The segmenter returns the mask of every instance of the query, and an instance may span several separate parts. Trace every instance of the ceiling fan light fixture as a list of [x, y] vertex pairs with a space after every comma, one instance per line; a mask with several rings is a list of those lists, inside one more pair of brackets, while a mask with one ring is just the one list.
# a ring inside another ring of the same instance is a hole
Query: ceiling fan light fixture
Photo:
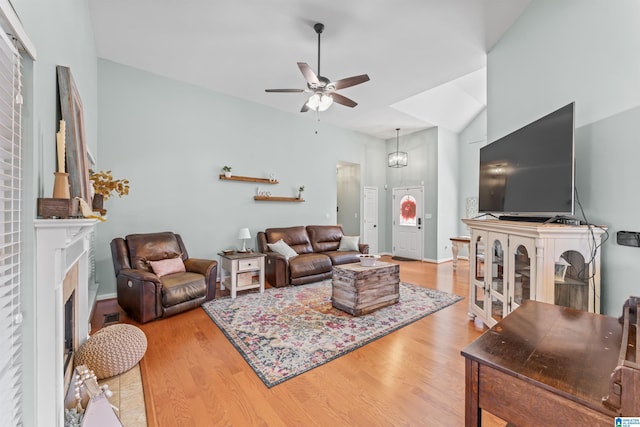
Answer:
[[396, 128], [397, 136], [397, 144], [396, 151], [388, 154], [388, 167], [392, 167], [396, 168], [405, 167], [408, 165], [408, 156], [407, 152], [399, 152], [399, 128]]
[[320, 112], [325, 111], [331, 106], [333, 102], [333, 98], [328, 94], [318, 93], [314, 93], [308, 100], [306, 105], [311, 109], [315, 111], [319, 111]]

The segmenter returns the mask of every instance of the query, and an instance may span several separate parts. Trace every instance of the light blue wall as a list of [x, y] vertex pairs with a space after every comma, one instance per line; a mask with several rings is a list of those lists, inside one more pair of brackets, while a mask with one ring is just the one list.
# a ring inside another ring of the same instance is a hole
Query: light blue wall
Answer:
[[611, 2], [596, 0], [535, 0], [488, 55], [488, 135], [492, 141], [570, 102], [576, 102], [576, 183], [587, 218], [593, 223], [608, 225], [611, 238], [602, 246], [602, 312], [619, 316], [624, 299], [640, 293], [640, 265], [637, 261], [640, 249], [616, 245], [615, 233], [620, 230], [640, 231], [639, 200], [635, 195], [635, 188], [640, 179], [640, 169], [636, 165], [640, 152], [638, 140], [640, 117], [640, 25], [640, 2], [633, 0], [618, 0]]
[[[482, 146], [487, 145], [486, 132], [487, 118], [486, 109], [483, 109], [459, 135], [459, 154], [458, 158], [459, 178], [458, 198], [459, 218], [467, 218], [466, 205], [468, 197], [478, 197], [479, 185], [479, 151]], [[470, 231], [461, 220], [458, 225], [458, 235], [469, 235]]]
[[37, 62], [25, 59], [23, 75], [24, 82], [23, 131], [23, 162], [24, 180], [23, 207], [25, 211], [23, 237], [23, 286], [21, 292], [22, 311], [24, 318], [22, 325], [24, 346], [23, 353], [23, 378], [24, 426], [35, 426], [35, 381], [34, 356], [36, 351], [49, 351], [49, 349], [38, 349], [35, 340], [34, 320], [38, 312], [33, 285], [35, 276], [35, 241], [33, 221], [36, 216], [36, 198], [52, 196], [56, 157], [55, 152], [56, 134], [59, 118], [56, 111], [58, 100], [56, 66], [63, 65], [70, 67], [85, 109], [85, 132], [89, 149], [96, 152], [97, 143], [97, 60], [87, 2], [80, 0], [18, 1], [12, 2], [26, 32], [37, 50]]
[[[100, 296], [115, 296], [115, 282], [109, 244], [112, 238], [133, 233], [171, 230], [181, 234], [191, 256], [216, 259], [220, 250], [241, 245], [236, 236], [239, 228], [248, 226], [254, 239], [247, 246], [255, 248], [255, 233], [269, 227], [336, 223], [336, 165], [341, 161], [360, 164], [363, 178], [362, 185], [383, 187], [386, 171], [376, 167], [377, 159], [385, 156], [384, 141], [361, 134], [343, 130], [299, 117], [299, 113], [286, 113], [162, 77], [104, 60], [99, 60], [99, 134], [98, 169], [111, 170], [116, 178], [128, 178], [131, 182], [131, 194], [122, 198], [110, 198], [106, 203], [109, 221], [99, 226], [96, 255]], [[218, 176], [223, 165], [231, 165], [236, 175], [259, 177], [274, 173], [280, 184], [274, 185], [220, 181]], [[252, 199], [258, 187], [277, 196], [295, 197], [299, 185], [305, 185], [304, 203], [257, 202]]]
[[438, 130], [438, 151], [437, 168], [438, 174], [438, 199], [437, 210], [433, 217], [437, 222], [437, 236], [435, 244], [436, 246], [437, 260], [441, 261], [453, 258], [452, 257], [450, 238], [457, 235], [458, 225], [460, 221], [458, 204], [459, 170], [459, 152], [458, 135], [441, 127]]

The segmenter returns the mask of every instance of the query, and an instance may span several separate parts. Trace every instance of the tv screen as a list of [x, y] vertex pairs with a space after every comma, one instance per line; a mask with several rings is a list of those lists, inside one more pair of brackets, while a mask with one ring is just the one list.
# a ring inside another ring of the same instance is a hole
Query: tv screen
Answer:
[[479, 212], [526, 216], [538, 216], [573, 215], [574, 211], [574, 103], [571, 103], [485, 146], [480, 149]]

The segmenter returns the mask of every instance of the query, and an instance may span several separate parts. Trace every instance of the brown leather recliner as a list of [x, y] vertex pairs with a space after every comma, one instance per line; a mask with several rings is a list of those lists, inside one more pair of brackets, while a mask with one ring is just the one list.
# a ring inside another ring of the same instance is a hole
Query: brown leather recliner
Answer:
[[[140, 323], [145, 323], [155, 319], [170, 316], [199, 306], [205, 302], [214, 299], [216, 290], [217, 261], [211, 260], [190, 258], [180, 235], [169, 232], [132, 234], [122, 238], [114, 238], [111, 242], [111, 251], [117, 283], [117, 302], [127, 314]], [[185, 271], [172, 272], [171, 267], [168, 274], [160, 276], [154, 272], [154, 267], [161, 275], [160, 268], [168, 261], [172, 267], [180, 263], [177, 258], [182, 260]], [[161, 260], [160, 264], [154, 262]]]

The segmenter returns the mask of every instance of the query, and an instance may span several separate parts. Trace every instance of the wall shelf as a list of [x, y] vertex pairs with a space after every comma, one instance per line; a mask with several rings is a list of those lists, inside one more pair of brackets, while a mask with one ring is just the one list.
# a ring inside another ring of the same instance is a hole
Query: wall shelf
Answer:
[[283, 202], [303, 202], [306, 200], [302, 199], [293, 197], [288, 197], [268, 196], [254, 196], [254, 200], [257, 201], [262, 201]]
[[266, 184], [279, 184], [279, 180], [271, 180], [268, 178], [259, 178], [253, 177], [239, 176], [233, 175], [227, 178], [224, 174], [220, 174], [219, 177], [220, 180], [236, 181], [247, 182], [252, 182]]

